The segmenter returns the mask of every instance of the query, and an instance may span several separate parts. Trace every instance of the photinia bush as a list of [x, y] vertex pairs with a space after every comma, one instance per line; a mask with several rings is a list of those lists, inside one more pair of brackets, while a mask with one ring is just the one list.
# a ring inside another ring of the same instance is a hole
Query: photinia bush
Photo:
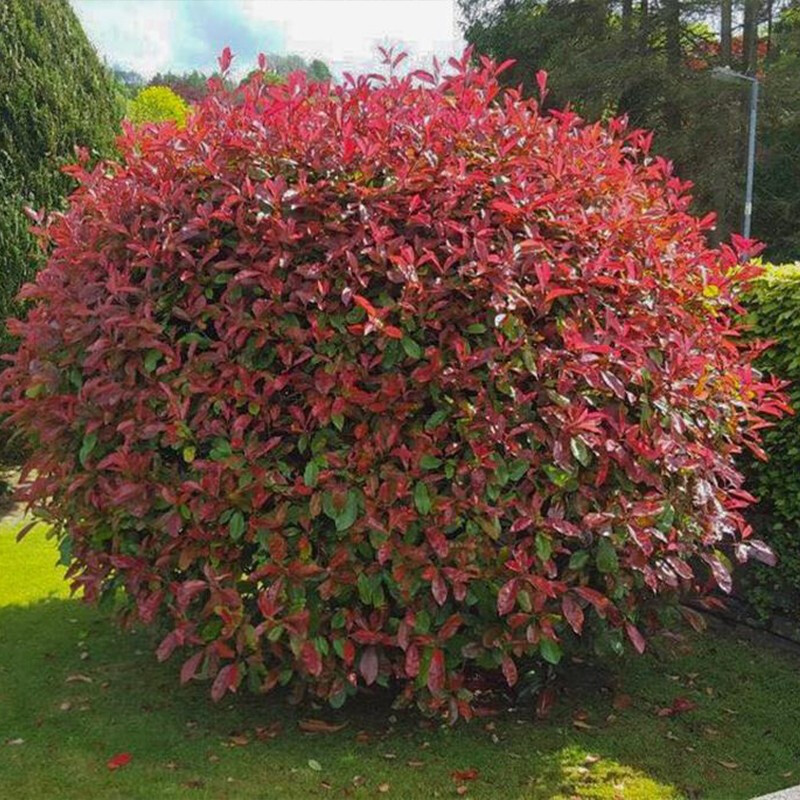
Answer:
[[764, 383], [750, 365], [760, 346], [739, 339], [737, 296], [758, 270], [746, 263], [751, 241], [710, 249], [703, 234], [713, 221], [690, 216], [686, 189], [664, 160], [647, 156], [650, 136], [618, 121], [589, 125], [570, 112], [541, 113], [536, 102], [499, 89], [493, 62], [470, 68], [468, 54], [449, 63], [453, 72], [347, 78], [343, 86], [309, 82], [297, 72], [285, 84], [267, 85], [258, 77], [232, 95], [219, 82], [179, 131], [173, 126], [127, 127], [120, 141], [121, 162], [69, 168], [80, 184], [67, 209], [40, 227], [50, 263], [23, 292], [30, 313], [12, 329], [22, 342], [3, 375], [4, 411], [33, 448], [21, 496], [57, 528], [73, 585], [91, 602], [124, 588], [125, 620], [168, 623], [158, 659], [180, 652], [182, 681], [210, 677], [214, 699], [244, 684], [261, 691], [288, 684], [339, 705], [360, 686], [393, 684], [402, 700], [451, 716], [469, 715], [471, 675], [477, 669], [500, 671], [512, 686], [525, 659], [554, 663], [582, 641], [619, 651], [627, 640], [639, 651], [671, 602], [714, 585], [730, 590], [729, 557], [771, 559], [740, 515], [750, 499], [731, 460], [745, 445], [758, 453], [758, 429], [786, 406], [777, 383]]

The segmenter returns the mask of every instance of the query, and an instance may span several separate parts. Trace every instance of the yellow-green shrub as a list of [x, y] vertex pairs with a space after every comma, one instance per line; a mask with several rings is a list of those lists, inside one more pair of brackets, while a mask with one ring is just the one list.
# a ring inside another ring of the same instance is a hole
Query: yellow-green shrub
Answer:
[[185, 125], [189, 107], [181, 97], [168, 87], [164, 86], [151, 86], [142, 89], [134, 99], [129, 103], [127, 117], [131, 121], [135, 123], [174, 121], [180, 128]]
[[[759, 535], [769, 543], [778, 557], [777, 567], [766, 569], [757, 564], [745, 575], [747, 598], [764, 617], [778, 612], [800, 615], [800, 415], [781, 420], [764, 434], [763, 446], [769, 456], [768, 462], [753, 461], [748, 468], [751, 491], [761, 499], [753, 516], [753, 522]], [[773, 345], [761, 355], [757, 365], [764, 371], [790, 381], [789, 390], [793, 407], [800, 410], [800, 263], [767, 266], [764, 275], [757, 280], [747, 302], [753, 333], [760, 338], [773, 341]]]

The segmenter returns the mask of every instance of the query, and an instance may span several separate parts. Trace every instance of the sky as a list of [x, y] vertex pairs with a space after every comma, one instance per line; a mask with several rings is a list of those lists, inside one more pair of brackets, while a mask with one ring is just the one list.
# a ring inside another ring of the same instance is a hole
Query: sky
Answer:
[[409, 53], [408, 65], [428, 67], [434, 55], [445, 61], [450, 55], [460, 55], [465, 45], [457, 21], [456, 0], [70, 0], [88, 35], [103, 59], [110, 65], [135, 70], [147, 78], [158, 72], [211, 71], [216, 65], [216, 57], [227, 44], [237, 56], [233, 65], [242, 74], [255, 64], [258, 52], [301, 55], [308, 60], [321, 58], [338, 78], [345, 70], [355, 73], [375, 71], [379, 64], [378, 45], [392, 45]]

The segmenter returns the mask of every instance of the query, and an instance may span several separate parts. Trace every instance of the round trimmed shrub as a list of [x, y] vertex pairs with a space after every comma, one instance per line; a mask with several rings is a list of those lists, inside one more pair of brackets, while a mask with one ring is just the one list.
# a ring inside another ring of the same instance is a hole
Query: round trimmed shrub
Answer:
[[419, 72], [378, 82], [361, 77], [340, 87], [308, 82], [301, 73], [271, 87], [258, 79], [228, 95], [220, 82], [178, 133], [172, 126], [125, 130], [121, 163], [72, 171], [82, 185], [44, 231], [50, 263], [23, 292], [33, 309], [14, 329], [22, 343], [3, 378], [5, 409], [33, 446], [22, 495], [56, 526], [74, 586], [91, 602], [124, 588], [124, 619], [168, 624], [156, 656], [181, 655], [181, 679], [211, 678], [214, 699], [245, 684], [260, 692], [288, 683], [339, 705], [361, 685], [393, 685], [403, 700], [454, 716], [470, 714], [472, 670], [500, 670], [512, 686], [526, 661], [555, 663], [583, 642], [617, 652], [629, 641], [638, 651], [677, 598], [717, 585], [730, 590], [729, 558], [770, 557], [763, 544], [751, 540], [740, 510], [749, 501], [731, 457], [756, 443], [765, 414], [781, 414], [785, 398], [750, 368], [758, 347], [739, 338], [737, 296], [758, 270], [746, 263], [749, 242], [712, 249], [669, 163], [646, 155], [650, 137], [621, 123], [586, 125], [570, 112], [541, 114], [536, 102], [499, 90], [493, 63], [470, 69], [466, 55], [448, 77]]
[[189, 107], [180, 95], [167, 86], [148, 86], [139, 91], [136, 97], [128, 103], [127, 118], [134, 123], [166, 122], [173, 121], [181, 128], [185, 123]]

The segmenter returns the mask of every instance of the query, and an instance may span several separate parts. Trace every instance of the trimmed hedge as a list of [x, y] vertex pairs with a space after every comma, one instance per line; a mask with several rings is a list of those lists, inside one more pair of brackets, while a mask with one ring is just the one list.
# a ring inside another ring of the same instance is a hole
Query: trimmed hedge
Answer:
[[60, 207], [67, 192], [74, 186], [74, 182], [60, 171], [61, 164], [74, 158], [74, 145], [81, 145], [104, 154], [110, 152], [122, 112], [112, 80], [89, 42], [67, 0], [3, 0], [0, 4], [0, 352], [9, 348], [10, 344], [3, 321], [15, 307], [15, 295], [24, 280], [30, 279], [40, 262], [34, 239], [27, 231], [30, 223], [22, 210], [24, 206], [51, 209]]
[[[763, 446], [770, 458], [766, 462], [750, 460], [747, 469], [752, 491], [760, 500], [751, 513], [753, 523], [758, 532], [772, 547], [778, 558], [777, 567], [767, 569], [757, 566], [742, 576], [745, 597], [763, 618], [777, 613], [800, 617], [800, 418], [788, 415], [763, 434]], [[789, 390], [793, 407], [800, 410], [800, 263], [781, 265], [766, 265], [763, 275], [756, 281], [747, 301], [750, 322], [757, 337], [775, 342], [759, 357], [758, 366], [766, 372], [790, 382]]]

